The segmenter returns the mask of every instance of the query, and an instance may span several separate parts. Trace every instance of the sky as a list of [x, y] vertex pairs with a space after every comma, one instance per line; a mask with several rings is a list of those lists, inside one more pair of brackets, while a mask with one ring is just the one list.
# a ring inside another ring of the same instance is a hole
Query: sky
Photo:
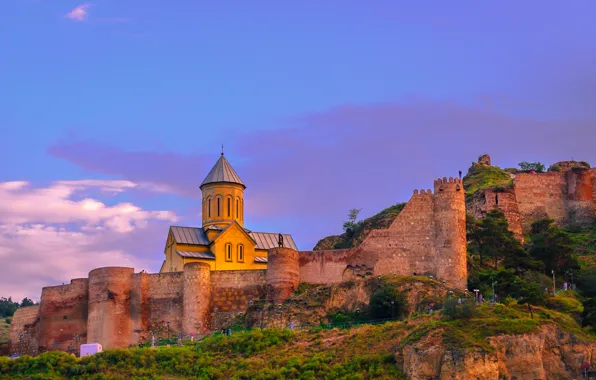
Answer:
[[245, 226], [254, 231], [292, 233], [300, 250], [310, 250], [322, 236], [338, 234], [350, 208], [360, 208], [363, 219], [395, 203], [407, 201], [414, 189], [430, 188], [435, 178], [464, 172], [479, 155], [489, 152], [495, 165], [514, 168], [520, 161], [538, 161], [548, 164], [567, 159], [585, 160], [596, 166], [596, 30], [594, 1], [501, 1], [497, 2], [375, 1], [213, 1], [101, 0], [86, 3], [67, 0], [4, 0], [0, 18], [0, 178], [0, 296], [39, 299], [41, 288], [86, 276], [91, 269], [104, 266], [131, 266], [137, 270], [158, 271], [164, 258], [163, 251], [169, 225], [201, 226], [200, 184], [217, 159], [223, 143], [227, 158], [245, 183]]

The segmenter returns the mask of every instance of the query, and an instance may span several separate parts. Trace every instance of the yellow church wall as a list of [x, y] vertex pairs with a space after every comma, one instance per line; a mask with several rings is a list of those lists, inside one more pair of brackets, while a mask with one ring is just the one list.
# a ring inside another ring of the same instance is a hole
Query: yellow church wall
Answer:
[[[238, 224], [233, 224], [221, 234], [211, 246], [211, 250], [216, 255], [215, 266], [215, 270], [239, 270], [262, 269], [266, 269], [266, 263], [254, 263], [255, 256], [263, 256], [261, 253], [257, 254], [255, 248], [253, 240], [244, 232], [240, 228]], [[238, 255], [239, 245], [242, 245], [244, 249], [244, 261], [240, 263]], [[226, 260], [226, 246], [231, 243], [231, 261]]]
[[[244, 210], [243, 195], [244, 189], [241, 185], [221, 183], [205, 185], [202, 189], [203, 202], [202, 209], [202, 218], [203, 228], [214, 224], [224, 228], [231, 222], [235, 220], [241, 225], [244, 225]], [[220, 199], [220, 209], [218, 214], [217, 200]]]

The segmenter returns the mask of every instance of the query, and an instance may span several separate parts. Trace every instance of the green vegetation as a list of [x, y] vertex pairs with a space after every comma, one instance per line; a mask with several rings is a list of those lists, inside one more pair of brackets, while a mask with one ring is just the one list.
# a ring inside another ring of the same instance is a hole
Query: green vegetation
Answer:
[[373, 318], [380, 319], [401, 317], [405, 306], [405, 301], [402, 295], [395, 286], [388, 282], [383, 282], [382, 284], [371, 297], [369, 305], [371, 314]]
[[0, 378], [21, 379], [37, 378], [50, 379], [83, 378], [98, 379], [147, 378], [167, 378], [172, 379], [197, 378], [224, 379], [270, 379], [274, 378], [301, 379], [329, 378], [348, 379], [406, 379], [397, 369], [393, 356], [384, 340], [394, 341], [401, 329], [385, 325], [348, 330], [297, 332], [273, 329], [255, 330], [232, 335], [207, 338], [195, 346], [152, 349], [109, 350], [93, 356], [79, 359], [62, 352], [48, 352], [34, 358], [24, 357], [13, 360], [0, 357]]
[[474, 162], [463, 179], [465, 191], [468, 196], [470, 196], [480, 189], [499, 186], [504, 190], [513, 185], [513, 181], [509, 173], [496, 166], [490, 166], [483, 164]]
[[561, 162], [558, 162], [552, 165], [548, 168], [548, 171], [558, 172], [562, 171], [566, 171], [570, 169], [590, 169], [590, 164], [584, 161], [565, 161]]
[[545, 171], [545, 167], [542, 163], [538, 162], [529, 162], [523, 161], [518, 164], [519, 167], [521, 172], [528, 172], [533, 171], [539, 173], [541, 173]]
[[0, 317], [4, 318], [5, 317], [9, 317], [13, 316], [16, 310], [20, 307], [24, 307], [34, 305], [34, 302], [28, 298], [24, 298], [21, 303], [12, 301], [11, 297], [8, 298], [2, 297], [0, 299]]
[[7, 343], [9, 342], [9, 340], [10, 322], [6, 321], [7, 320], [3, 321], [0, 320], [0, 344]]
[[388, 228], [402, 210], [406, 203], [398, 203], [383, 210], [372, 217], [356, 222], [360, 209], [354, 209], [350, 210], [348, 216], [348, 221], [343, 224], [344, 233], [340, 235], [330, 236], [322, 239], [315, 245], [314, 250], [333, 249], [345, 249], [359, 246], [371, 230]]

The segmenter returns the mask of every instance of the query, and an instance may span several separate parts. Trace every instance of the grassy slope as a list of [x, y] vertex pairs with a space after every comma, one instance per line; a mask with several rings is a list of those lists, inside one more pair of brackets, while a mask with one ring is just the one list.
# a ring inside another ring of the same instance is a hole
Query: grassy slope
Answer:
[[373, 216], [363, 220], [357, 223], [357, 226], [351, 236], [345, 233], [340, 235], [335, 235], [326, 237], [320, 240], [313, 249], [315, 250], [332, 249], [340, 249], [356, 247], [363, 241], [371, 230], [378, 229], [387, 229], [401, 211], [405, 205], [405, 203], [399, 203], [385, 209]]
[[[381, 325], [370, 325], [347, 329], [296, 331], [272, 329], [256, 330], [234, 334], [230, 337], [221, 336], [206, 338], [196, 347], [150, 349], [110, 350], [98, 355], [80, 360], [61, 352], [46, 353], [34, 358], [25, 357], [17, 360], [0, 359], [0, 378], [23, 379], [33, 373], [46, 378], [131, 378], [135, 377], [179, 379], [191, 377], [224, 379], [229, 378], [291, 378], [312, 379], [316, 378], [377, 379], [404, 378], [395, 364], [395, 353], [400, 347], [418, 342], [421, 338], [430, 334], [440, 334], [445, 345], [451, 349], [464, 349], [478, 348], [488, 351], [493, 349], [488, 343], [487, 337], [503, 334], [520, 334], [536, 332], [543, 324], [554, 324], [583, 340], [595, 340], [592, 330], [580, 328], [571, 315], [553, 309], [534, 307], [534, 319], [531, 319], [525, 306], [513, 304], [499, 305], [483, 305], [474, 309], [470, 319], [447, 320], [438, 313], [415, 315], [407, 321], [391, 322]], [[559, 295], [559, 300], [555, 304], [574, 307], [576, 301], [572, 292]]]
[[4, 343], [8, 343], [9, 339], [9, 335], [10, 325], [6, 323], [5, 318], [0, 319], [0, 344]]
[[513, 182], [509, 173], [496, 166], [488, 166], [474, 162], [463, 179], [466, 194], [470, 195], [483, 188], [499, 186], [507, 186]]

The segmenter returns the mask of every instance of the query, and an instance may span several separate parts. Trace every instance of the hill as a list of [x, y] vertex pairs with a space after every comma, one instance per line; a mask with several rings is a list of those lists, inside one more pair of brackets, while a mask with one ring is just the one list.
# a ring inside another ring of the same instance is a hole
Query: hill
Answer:
[[6, 318], [2, 318], [0, 321], [0, 355], [4, 355], [8, 353], [9, 335], [10, 330], [10, 326], [11, 325], [6, 322]]
[[[228, 336], [211, 336], [198, 343], [189, 343], [184, 347], [157, 348], [137, 348], [125, 350], [112, 350], [90, 357], [79, 359], [62, 352], [48, 352], [33, 358], [25, 357], [14, 360], [0, 357], [0, 378], [26, 379], [35, 374], [36, 378], [53, 379], [80, 378], [113, 379], [141, 377], [150, 378], [183, 379], [191, 377], [221, 379], [263, 379], [268, 378], [309, 379], [322, 378], [355, 379], [426, 379], [433, 376], [444, 378], [476, 378], [477, 374], [516, 376], [520, 378], [545, 378], [546, 373], [566, 378], [577, 376], [581, 362], [595, 349], [594, 336], [590, 330], [580, 328], [573, 318], [562, 312], [544, 307], [534, 307], [532, 316], [525, 306], [515, 304], [476, 305], [472, 299], [462, 304], [446, 302], [443, 312], [414, 313], [408, 319], [375, 325], [328, 329], [320, 327], [299, 331], [270, 328], [239, 332]], [[576, 296], [570, 292], [564, 296], [572, 299]]]

